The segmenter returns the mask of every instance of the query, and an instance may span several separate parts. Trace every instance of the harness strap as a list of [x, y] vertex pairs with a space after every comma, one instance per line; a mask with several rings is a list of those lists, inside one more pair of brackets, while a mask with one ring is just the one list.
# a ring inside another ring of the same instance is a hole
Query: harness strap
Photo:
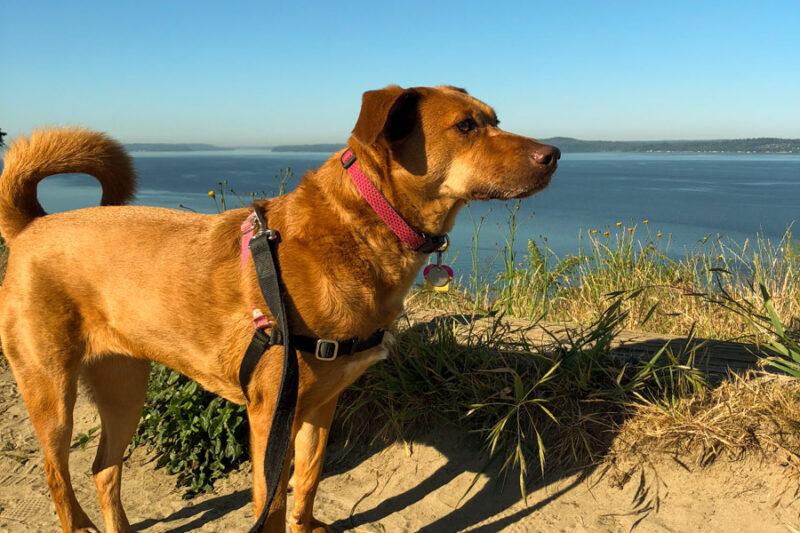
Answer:
[[385, 331], [384, 329], [377, 329], [370, 337], [360, 342], [357, 336], [344, 341], [339, 341], [331, 339], [321, 339], [299, 335], [291, 335], [293, 344], [298, 350], [309, 353], [315, 354], [316, 358], [322, 360], [331, 361], [342, 355], [350, 355], [381, 345]]
[[[258, 533], [265, 523], [279, 484], [290, 444], [298, 390], [299, 373], [297, 359], [291, 335], [283, 334], [284, 357], [281, 381], [264, 456], [264, 473], [267, 489], [266, 502], [259, 517], [249, 532]], [[272, 249], [275, 233], [269, 233], [262, 224], [260, 228], [249, 242], [249, 249], [253, 257], [261, 293], [271, 312], [281, 332], [289, 332], [288, 321], [283, 298], [280, 291], [279, 274]], [[269, 339], [263, 331], [256, 330], [240, 367], [240, 385], [248, 401], [247, 386], [258, 361], [269, 345]], [[274, 236], [271, 241], [269, 235]]]

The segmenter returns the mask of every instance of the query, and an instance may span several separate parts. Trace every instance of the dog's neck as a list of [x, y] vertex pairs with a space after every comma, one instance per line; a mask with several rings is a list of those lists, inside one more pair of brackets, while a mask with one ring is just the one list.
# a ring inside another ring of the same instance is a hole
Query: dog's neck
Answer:
[[[424, 186], [415, 187], [403, 186], [413, 180], [394, 180], [390, 173], [404, 171], [393, 164], [389, 156], [378, 151], [361, 149], [357, 153], [357, 163], [369, 179], [403, 218], [419, 232], [429, 235], [441, 235], [450, 231], [454, 224], [457, 213], [464, 204], [461, 200], [440, 196], [435, 190], [426, 190]], [[317, 170], [306, 174], [298, 188], [302, 195], [316, 195], [324, 198], [326, 206], [352, 231], [370, 236], [381, 235], [381, 239], [392, 251], [396, 250], [409, 258], [420, 257], [423, 263], [425, 256], [410, 249], [398, 239], [391, 228], [381, 221], [376, 220], [377, 215], [368, 204], [340, 162], [341, 153], [336, 153]], [[426, 183], [425, 178], [419, 178], [419, 184]]]
[[[419, 231], [428, 235], [443, 235], [452, 229], [458, 211], [464, 202], [456, 199], [445, 197], [440, 194], [438, 185], [433, 184], [437, 181], [424, 175], [417, 176], [397, 162], [388, 148], [379, 145], [378, 147], [362, 148], [356, 153], [359, 157], [358, 163], [373, 183], [408, 223]], [[398, 174], [405, 174], [405, 179], [397, 179]]]
[[[429, 256], [413, 250], [398, 238], [390, 227], [380, 219], [365, 200], [340, 162], [341, 152], [334, 155], [317, 170], [306, 173], [297, 189], [289, 194], [283, 211], [289, 216], [301, 206], [314, 206], [316, 223], [293, 227], [286, 237], [299, 236], [305, 240], [323, 239], [327, 242], [340, 242], [339, 248], [343, 250], [360, 250], [359, 262], [372, 264], [373, 274], [362, 278], [365, 283], [375, 284], [375, 296], [389, 307], [386, 311], [394, 319], [402, 310], [402, 300]], [[456, 199], [439, 197], [425, 198], [431, 191], [403, 189], [389, 174], [390, 165], [376, 158], [381, 155], [359, 150], [357, 154], [359, 164], [364, 172], [398, 212], [417, 230], [432, 235], [444, 234], [453, 228], [456, 214], [464, 202]], [[352, 243], [359, 243], [355, 249]]]

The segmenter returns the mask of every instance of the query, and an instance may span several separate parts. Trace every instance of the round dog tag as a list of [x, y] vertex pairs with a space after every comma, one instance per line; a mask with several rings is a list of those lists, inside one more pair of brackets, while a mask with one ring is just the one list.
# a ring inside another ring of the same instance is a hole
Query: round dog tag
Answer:
[[443, 287], [447, 285], [452, 278], [452, 270], [445, 265], [428, 265], [423, 272], [424, 277], [429, 284], [434, 287]]

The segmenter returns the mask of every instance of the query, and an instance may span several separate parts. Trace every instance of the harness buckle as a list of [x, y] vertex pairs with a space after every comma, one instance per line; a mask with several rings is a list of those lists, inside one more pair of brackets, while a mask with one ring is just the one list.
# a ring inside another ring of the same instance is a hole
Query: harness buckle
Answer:
[[278, 238], [278, 233], [276, 230], [268, 228], [264, 219], [260, 211], [256, 208], [253, 212], [255, 218], [254, 225], [252, 229], [257, 225], [259, 230], [255, 232], [254, 237], [259, 235], [265, 234], [268, 240], [274, 240]]
[[[316, 359], [324, 361], [333, 361], [338, 357], [339, 351], [339, 343], [337, 340], [327, 339], [317, 339], [315, 354]], [[329, 352], [332, 348], [332, 354]]]
[[[355, 163], [356, 159], [355, 153], [349, 149], [342, 154], [341, 162], [344, 168], [347, 169]], [[349, 156], [348, 154], [349, 151]]]

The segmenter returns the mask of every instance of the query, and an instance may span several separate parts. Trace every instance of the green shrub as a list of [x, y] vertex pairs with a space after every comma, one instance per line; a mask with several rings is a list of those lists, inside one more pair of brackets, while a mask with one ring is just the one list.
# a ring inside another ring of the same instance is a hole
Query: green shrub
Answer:
[[169, 474], [177, 474], [177, 485], [187, 487], [183, 497], [187, 499], [199, 493], [210, 490], [214, 481], [220, 478], [249, 458], [249, 429], [245, 408], [234, 404], [201, 388], [197, 383], [162, 365], [154, 364], [148, 390], [148, 397], [139, 429], [132, 442], [133, 446], [147, 445], [148, 450], [156, 450], [157, 467], [164, 467]]

